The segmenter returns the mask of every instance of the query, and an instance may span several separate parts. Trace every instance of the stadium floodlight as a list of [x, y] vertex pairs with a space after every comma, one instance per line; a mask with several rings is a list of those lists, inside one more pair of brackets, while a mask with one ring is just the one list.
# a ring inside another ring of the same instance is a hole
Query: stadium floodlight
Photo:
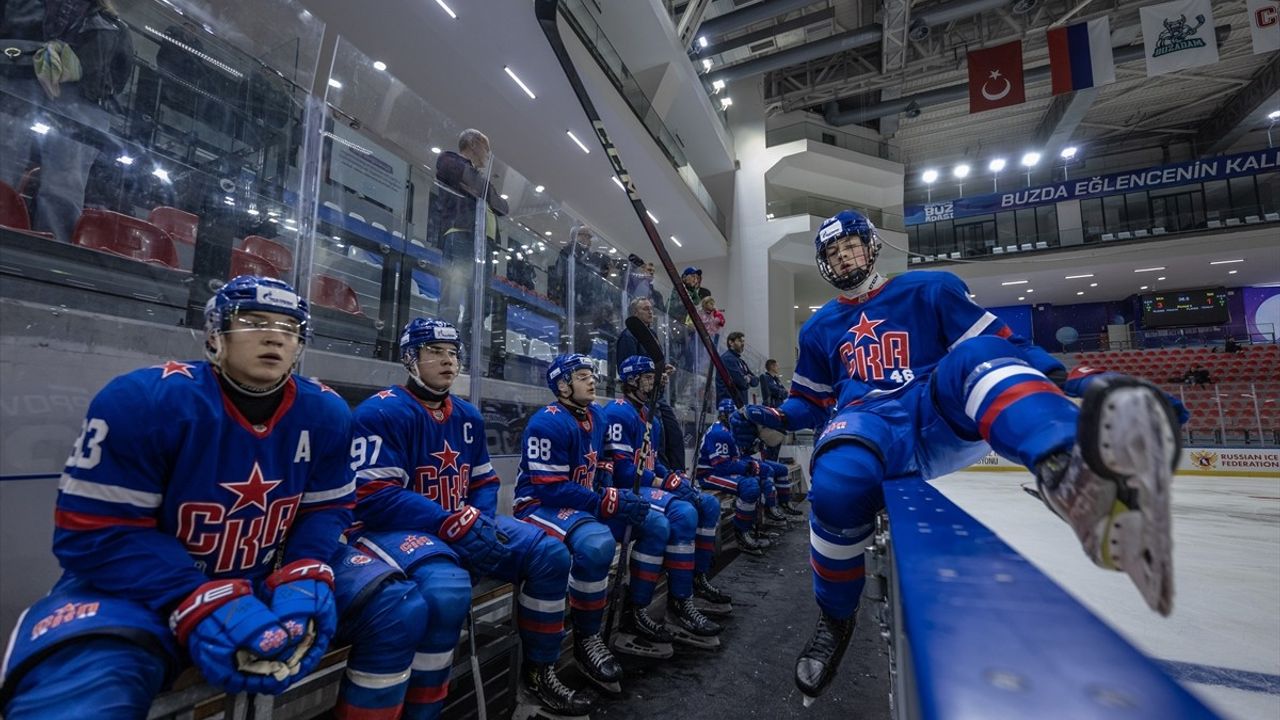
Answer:
[[1033, 151], [1029, 151], [1022, 156], [1021, 163], [1024, 167], [1030, 168], [1038, 164], [1041, 158], [1041, 153]]
[[969, 165], [963, 163], [956, 166], [953, 170], [953, 176], [957, 179], [965, 179], [969, 174], [971, 169]]
[[727, 110], [728, 107], [732, 106], [733, 102], [732, 97], [726, 96], [720, 99], [720, 105], [722, 111]]
[[721, 91], [725, 89], [726, 85], [725, 81], [721, 79], [717, 79], [712, 81], [713, 94], [717, 94]]
[[1275, 110], [1268, 113], [1267, 118], [1273, 121], [1280, 120], [1280, 110]]
[[386, 71], [387, 67], [386, 63], [380, 60], [374, 62], [373, 65], [374, 69], [378, 71]]
[[1066, 160], [1071, 160], [1078, 154], [1078, 148], [1074, 146], [1069, 146], [1064, 148], [1060, 152], [1060, 157]]
[[705, 48], [709, 46], [709, 42], [706, 36], [700, 36], [697, 41], [700, 48]]
[[994, 173], [999, 173], [1005, 168], [1007, 163], [1004, 158], [996, 158], [989, 161], [988, 170]]
[[930, 185], [938, 179], [938, 171], [934, 169], [927, 169], [921, 173], [921, 177], [922, 181]]

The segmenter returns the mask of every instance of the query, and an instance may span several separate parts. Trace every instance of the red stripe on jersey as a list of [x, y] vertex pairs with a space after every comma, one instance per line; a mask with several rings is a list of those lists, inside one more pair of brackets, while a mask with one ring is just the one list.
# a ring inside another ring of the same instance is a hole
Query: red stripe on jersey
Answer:
[[822, 567], [810, 557], [810, 565], [814, 572], [823, 579], [832, 582], [849, 582], [861, 579], [865, 576], [865, 566], [854, 567], [847, 570], [834, 570]]
[[738, 489], [738, 482], [733, 480], [713, 475], [707, 475], [703, 480], [704, 485], [710, 485], [724, 489], [736, 493]]
[[334, 716], [339, 720], [396, 720], [401, 717], [403, 705], [399, 704], [384, 708], [366, 708], [349, 705], [344, 701], [340, 701], [334, 708]]
[[533, 484], [551, 484], [561, 482], [567, 482], [570, 478], [566, 475], [538, 475], [530, 474], [530, 479]]
[[406, 701], [410, 703], [421, 704], [428, 704], [442, 701], [447, 697], [448, 683], [442, 685], [423, 687], [410, 687], [406, 695]]
[[1047, 393], [1057, 395], [1063, 395], [1062, 391], [1055, 385], [1047, 380], [1038, 379], [1020, 382], [1004, 390], [990, 405], [979, 421], [978, 429], [984, 440], [988, 439], [991, 426], [996, 420], [1001, 412], [1014, 403], [1028, 396], [1040, 393]]
[[363, 500], [380, 491], [389, 487], [398, 488], [403, 487], [400, 484], [384, 480], [372, 480], [358, 485], [356, 489], [356, 497], [358, 501]]
[[834, 405], [836, 401], [833, 397], [823, 399], [804, 391], [799, 390], [793, 387], [789, 391], [789, 397], [799, 397], [819, 407], [828, 408]]
[[75, 531], [91, 531], [123, 526], [146, 528], [153, 528], [157, 526], [156, 518], [146, 517], [130, 518], [100, 515], [57, 509], [55, 513], [55, 526], [62, 530]]
[[484, 476], [479, 479], [472, 478], [468, 484], [468, 489], [474, 489], [493, 484], [499, 481], [499, 477], [495, 473]]
[[1002, 338], [1007, 338], [1013, 335], [1011, 328], [1004, 324], [1000, 329], [995, 332], [996, 336]]
[[322, 511], [337, 509], [343, 509], [350, 510], [355, 508], [357, 502], [351, 501], [339, 503], [328, 503], [320, 505], [302, 505], [299, 510], [299, 515], [312, 513]]

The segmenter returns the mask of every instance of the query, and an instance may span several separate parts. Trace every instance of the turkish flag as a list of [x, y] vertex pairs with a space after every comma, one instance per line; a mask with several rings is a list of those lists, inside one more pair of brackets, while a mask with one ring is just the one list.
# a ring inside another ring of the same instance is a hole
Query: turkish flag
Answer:
[[999, 46], [972, 51], [967, 54], [970, 104], [970, 114], [998, 108], [1025, 103], [1025, 92], [1023, 75], [1022, 44], [1019, 39]]

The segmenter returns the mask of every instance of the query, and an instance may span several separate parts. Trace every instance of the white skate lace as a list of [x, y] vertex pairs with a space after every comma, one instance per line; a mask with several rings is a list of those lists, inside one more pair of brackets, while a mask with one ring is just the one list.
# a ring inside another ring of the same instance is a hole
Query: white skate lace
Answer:
[[593, 665], [599, 665], [613, 657], [604, 644], [600, 635], [593, 635], [584, 638], [582, 642], [585, 653]]

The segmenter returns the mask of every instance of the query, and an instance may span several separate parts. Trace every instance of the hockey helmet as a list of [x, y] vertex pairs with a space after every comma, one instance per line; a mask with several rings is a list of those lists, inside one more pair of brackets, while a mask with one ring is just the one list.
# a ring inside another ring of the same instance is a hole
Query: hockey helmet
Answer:
[[205, 331], [212, 336], [232, 330], [231, 323], [236, 314], [243, 312], [265, 312], [283, 314], [298, 322], [300, 339], [304, 342], [309, 338], [309, 308], [307, 300], [299, 296], [291, 285], [279, 279], [249, 275], [239, 275], [222, 286], [205, 305]]
[[640, 376], [646, 373], [654, 373], [656, 370], [653, 360], [647, 356], [643, 355], [634, 355], [627, 358], [619, 365], [618, 374], [621, 381], [628, 384], [634, 384], [639, 380]]
[[562, 381], [568, 383], [574, 372], [580, 369], [595, 369], [591, 361], [586, 355], [575, 353], [570, 353], [557, 356], [548, 368], [546, 376], [548, 387], [557, 398], [559, 398], [558, 383]]
[[402, 362], [412, 375], [416, 371], [419, 349], [425, 345], [436, 343], [448, 343], [454, 345], [460, 354], [462, 348], [459, 334], [455, 326], [443, 320], [423, 318], [414, 318], [403, 329], [399, 339], [400, 357]]
[[732, 399], [728, 398], [722, 398], [717, 405], [717, 410], [720, 415], [731, 415], [736, 411], [736, 407]]
[[[840, 290], [850, 290], [859, 286], [869, 277], [872, 272], [881, 247], [881, 241], [874, 225], [867, 217], [853, 210], [845, 210], [823, 222], [818, 231], [815, 241], [817, 266], [824, 279]], [[858, 237], [866, 251], [866, 262], [864, 266], [852, 270], [842, 275], [837, 275], [827, 258], [827, 250], [838, 239], [851, 236]]]

